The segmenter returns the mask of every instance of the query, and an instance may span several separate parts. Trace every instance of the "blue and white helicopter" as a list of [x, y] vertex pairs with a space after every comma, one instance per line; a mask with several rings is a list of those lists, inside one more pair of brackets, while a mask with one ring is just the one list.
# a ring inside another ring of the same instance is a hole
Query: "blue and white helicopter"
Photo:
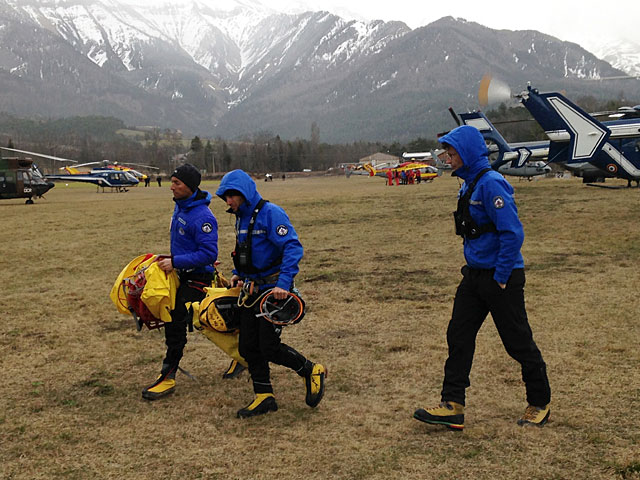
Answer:
[[591, 115], [557, 92], [542, 93], [528, 85], [527, 90], [517, 96], [545, 132], [550, 141], [548, 162], [564, 162], [567, 167], [580, 163], [587, 162], [614, 177], [626, 179], [629, 187], [634, 180], [640, 188], [640, 105], [619, 114], [615, 120], [601, 122]]
[[[600, 122], [594, 114], [589, 114], [558, 92], [542, 93], [528, 85], [527, 90], [513, 96], [519, 100], [543, 129], [549, 140], [548, 144], [547, 161], [562, 164], [566, 169], [583, 168], [588, 164], [598, 169], [601, 176], [605, 176], [626, 179], [628, 188], [634, 181], [640, 188], [640, 105], [633, 107], [625, 107], [607, 115], [610, 120]], [[591, 170], [584, 178], [595, 175], [597, 171]], [[532, 154], [535, 149], [528, 147]], [[541, 143], [538, 148], [543, 148]]]

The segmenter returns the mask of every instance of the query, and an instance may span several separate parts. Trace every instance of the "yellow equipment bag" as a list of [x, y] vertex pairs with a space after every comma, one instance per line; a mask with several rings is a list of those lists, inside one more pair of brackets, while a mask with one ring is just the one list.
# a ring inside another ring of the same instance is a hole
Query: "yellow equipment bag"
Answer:
[[238, 298], [241, 292], [241, 287], [236, 287], [232, 288], [206, 288], [206, 296], [200, 303], [199, 308], [198, 323], [202, 326], [223, 333], [236, 331], [239, 327], [239, 312], [242, 307], [238, 306]]
[[144, 323], [150, 329], [163, 327], [164, 322], [171, 322], [171, 312], [175, 307], [175, 301], [176, 291], [179, 285], [179, 280], [174, 270], [168, 274], [159, 268], [157, 262], [158, 256], [151, 254], [146, 254], [134, 258], [120, 273], [110, 292], [110, 297], [120, 313], [132, 315], [135, 319], [139, 331]]
[[246, 367], [247, 363], [240, 355], [238, 351], [239, 327], [238, 313], [240, 308], [237, 304], [241, 288], [213, 288], [205, 288], [206, 296], [201, 302], [195, 302], [190, 305], [193, 310], [193, 326], [202, 334], [232, 358], [236, 360], [242, 365]]
[[247, 367], [247, 363], [239, 353], [238, 349], [239, 345], [239, 336], [237, 331], [225, 333], [220, 332], [207, 328], [201, 328], [200, 333], [213, 343], [230, 357], [238, 362], [245, 367]]

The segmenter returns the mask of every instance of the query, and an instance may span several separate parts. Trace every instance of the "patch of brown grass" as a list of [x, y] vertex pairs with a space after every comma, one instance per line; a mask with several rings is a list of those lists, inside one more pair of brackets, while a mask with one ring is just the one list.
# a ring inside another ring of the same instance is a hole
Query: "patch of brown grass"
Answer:
[[[33, 207], [19, 201], [1, 201], [3, 255], [0, 340], [4, 390], [0, 398], [0, 477], [13, 479], [232, 478], [449, 479], [453, 478], [506, 479], [640, 478], [639, 434], [640, 362], [636, 293], [640, 239], [638, 191], [590, 189], [573, 180], [546, 179], [535, 182], [513, 182], [527, 237], [523, 251], [527, 267], [527, 306], [534, 334], [546, 360], [553, 391], [552, 422], [543, 429], [521, 429], [514, 424], [526, 405], [518, 365], [506, 355], [490, 318], [480, 331], [463, 434], [421, 424], [411, 418], [415, 408], [438, 403], [446, 352], [445, 333], [463, 260], [460, 241], [453, 233], [451, 212], [455, 207], [456, 180], [446, 175], [429, 184], [388, 188], [381, 180], [359, 177], [301, 178], [257, 184], [264, 197], [286, 208], [306, 249], [297, 283], [310, 308], [302, 323], [285, 331], [283, 340], [329, 368], [326, 397], [316, 410], [304, 406], [304, 385], [296, 375], [275, 365], [272, 370], [279, 412], [241, 422], [234, 413], [253, 397], [247, 378], [225, 382], [220, 377], [229, 360], [200, 334], [190, 334], [183, 365], [198, 381], [179, 376], [176, 394], [151, 404], [140, 399], [140, 390], [156, 377], [165, 350], [161, 332], [136, 332], [131, 319], [117, 314], [107, 295], [122, 266], [139, 253], [167, 253], [169, 220], [173, 206], [168, 188], [136, 188], [125, 194], [96, 194], [92, 186], [60, 184]], [[220, 258], [224, 272], [229, 270], [234, 227], [222, 201], [215, 199], [212, 208], [220, 223]], [[204, 185], [212, 193], [217, 184]]]

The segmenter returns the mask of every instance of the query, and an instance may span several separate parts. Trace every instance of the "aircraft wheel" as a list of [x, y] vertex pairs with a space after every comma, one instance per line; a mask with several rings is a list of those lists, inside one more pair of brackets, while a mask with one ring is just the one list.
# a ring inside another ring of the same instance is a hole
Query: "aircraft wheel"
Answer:
[[30, 198], [26, 200], [25, 203], [26, 204], [34, 204], [34, 201]]

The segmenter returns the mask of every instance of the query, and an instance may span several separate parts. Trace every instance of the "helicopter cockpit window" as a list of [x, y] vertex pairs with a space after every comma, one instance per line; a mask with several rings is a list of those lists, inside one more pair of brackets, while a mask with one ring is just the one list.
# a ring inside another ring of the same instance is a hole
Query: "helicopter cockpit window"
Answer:
[[23, 182], [26, 183], [31, 183], [31, 177], [29, 173], [30, 172], [23, 171], [22, 174]]

